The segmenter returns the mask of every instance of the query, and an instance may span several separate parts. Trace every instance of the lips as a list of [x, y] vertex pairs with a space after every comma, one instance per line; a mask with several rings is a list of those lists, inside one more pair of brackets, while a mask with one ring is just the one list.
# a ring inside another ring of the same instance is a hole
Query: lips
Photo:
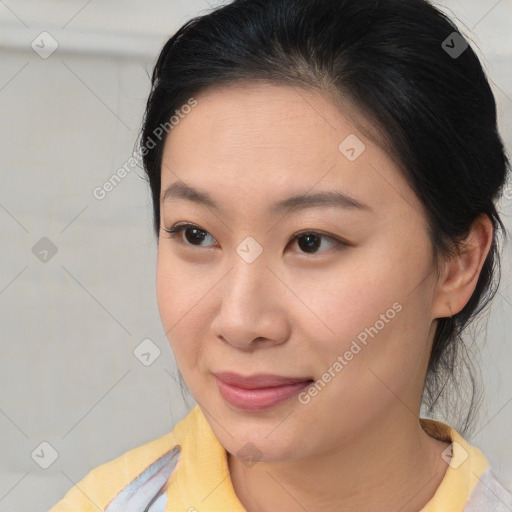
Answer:
[[313, 379], [298, 377], [288, 377], [277, 375], [265, 374], [261, 374], [250, 376], [243, 376], [229, 372], [215, 373], [219, 392], [227, 403], [239, 410], [250, 412], [256, 412], [273, 407], [281, 403], [290, 399], [312, 383]]
[[306, 377], [288, 377], [272, 374], [259, 374], [251, 376], [245, 376], [230, 372], [222, 372], [213, 374], [227, 384], [244, 389], [253, 389], [274, 387], [312, 381], [313, 379]]

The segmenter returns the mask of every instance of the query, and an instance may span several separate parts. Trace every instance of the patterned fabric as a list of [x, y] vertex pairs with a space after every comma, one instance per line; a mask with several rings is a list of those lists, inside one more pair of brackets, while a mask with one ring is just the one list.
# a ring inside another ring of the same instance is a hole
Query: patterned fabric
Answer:
[[483, 473], [475, 487], [471, 496], [463, 512], [512, 512], [512, 495], [501, 483], [494, 474], [491, 468]]
[[155, 461], [121, 491], [106, 508], [104, 512], [165, 512], [165, 507], [167, 503], [167, 496], [164, 492], [164, 488], [169, 478], [172, 474], [179, 459], [181, 450], [180, 446], [175, 446], [174, 448]]

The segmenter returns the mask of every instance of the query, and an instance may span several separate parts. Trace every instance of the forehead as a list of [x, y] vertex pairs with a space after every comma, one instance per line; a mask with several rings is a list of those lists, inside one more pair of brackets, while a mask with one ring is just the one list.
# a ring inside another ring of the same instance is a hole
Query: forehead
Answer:
[[[396, 164], [379, 145], [359, 129], [354, 121], [354, 109], [343, 110], [326, 94], [301, 88], [264, 83], [216, 87], [196, 96], [197, 106], [171, 130], [166, 140], [162, 162], [162, 195], [168, 185], [179, 180], [195, 188], [217, 190], [216, 197], [229, 202], [230, 198], [253, 200], [275, 202], [286, 196], [320, 190], [336, 190], [350, 192], [351, 196], [366, 203], [371, 202], [378, 208], [398, 198], [415, 201]], [[355, 148], [356, 158], [348, 158], [346, 153], [347, 145]]]
[[186, 156], [190, 159], [193, 155], [183, 155], [196, 147], [207, 149], [210, 156], [231, 161], [252, 155], [271, 160], [302, 161], [301, 168], [311, 160], [317, 161], [337, 149], [336, 141], [341, 133], [355, 131], [346, 118], [321, 94], [300, 88], [263, 83], [218, 87], [204, 92], [196, 97], [197, 105], [170, 133], [166, 146], [176, 159]]

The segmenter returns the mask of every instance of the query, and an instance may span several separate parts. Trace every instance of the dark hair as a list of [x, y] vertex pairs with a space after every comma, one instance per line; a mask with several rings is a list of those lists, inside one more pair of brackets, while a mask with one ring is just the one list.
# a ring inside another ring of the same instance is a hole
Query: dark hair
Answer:
[[[478, 405], [478, 391], [461, 334], [471, 321], [484, 310], [497, 291], [500, 279], [500, 257], [497, 247], [498, 226], [507, 234], [495, 206], [502, 193], [510, 167], [497, 126], [495, 101], [485, 74], [474, 51], [447, 16], [424, 0], [236, 0], [202, 16], [189, 20], [164, 45], [152, 73], [152, 88], [147, 102], [140, 142], [141, 146], [152, 140], [171, 115], [192, 97], [209, 88], [259, 80], [317, 90], [355, 107], [380, 133], [378, 142], [397, 163], [405, 178], [420, 200], [428, 222], [435, 271], [439, 274], [440, 258], [454, 256], [469, 233], [475, 219], [482, 214], [489, 216], [494, 228], [493, 241], [473, 294], [464, 308], [452, 317], [439, 319], [426, 375], [423, 403], [428, 414], [438, 410], [441, 397], [447, 398], [445, 384], [452, 379], [459, 397], [448, 402], [445, 416], [453, 415], [452, 425], [464, 434], [468, 432], [474, 410]], [[152, 193], [155, 234], [159, 233], [162, 154], [165, 138], [158, 138], [153, 149], [143, 151], [143, 163]], [[466, 376], [471, 388], [469, 405], [462, 402], [456, 374], [465, 365], [469, 371]], [[376, 132], [366, 126], [360, 129], [374, 139]]]

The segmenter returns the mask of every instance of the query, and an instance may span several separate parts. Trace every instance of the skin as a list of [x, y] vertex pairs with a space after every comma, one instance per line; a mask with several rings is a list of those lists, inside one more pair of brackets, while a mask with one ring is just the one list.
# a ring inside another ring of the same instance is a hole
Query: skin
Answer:
[[[361, 132], [348, 114], [325, 93], [271, 84], [239, 84], [208, 90], [196, 97], [198, 104], [169, 134], [163, 152], [162, 193], [176, 181], [209, 193], [225, 209], [223, 213], [178, 197], [162, 203], [157, 269], [157, 296], [160, 315], [183, 378], [226, 451], [234, 490], [247, 511], [363, 511], [388, 510], [412, 512], [420, 509], [432, 498], [448, 467], [440, 455], [449, 444], [432, 438], [421, 429], [418, 419], [427, 364], [437, 319], [459, 312], [470, 299], [492, 240], [492, 225], [485, 215], [475, 225], [460, 256], [443, 263], [439, 279], [435, 276], [424, 212], [420, 203], [399, 172], [395, 161], [365, 133]], [[371, 326], [397, 302], [403, 307], [307, 405], [299, 402], [296, 397], [261, 412], [238, 411], [223, 399], [212, 372], [233, 371], [247, 376], [262, 372], [318, 380], [348, 348], [359, 333]], [[269, 214], [270, 205], [291, 195], [339, 190], [370, 206], [372, 212], [330, 207], [276, 215]], [[293, 235], [304, 229], [348, 241], [347, 247], [320, 237], [319, 246], [309, 251], [304, 241], [290, 241]], [[355, 161], [349, 161], [337, 147], [350, 134], [355, 134], [367, 147]], [[235, 251], [240, 243], [250, 235], [264, 250], [250, 265]], [[188, 221], [207, 233], [195, 244], [190, 229], [172, 240], [163, 229]], [[248, 465], [236, 455], [249, 441], [259, 449], [259, 463]]]

